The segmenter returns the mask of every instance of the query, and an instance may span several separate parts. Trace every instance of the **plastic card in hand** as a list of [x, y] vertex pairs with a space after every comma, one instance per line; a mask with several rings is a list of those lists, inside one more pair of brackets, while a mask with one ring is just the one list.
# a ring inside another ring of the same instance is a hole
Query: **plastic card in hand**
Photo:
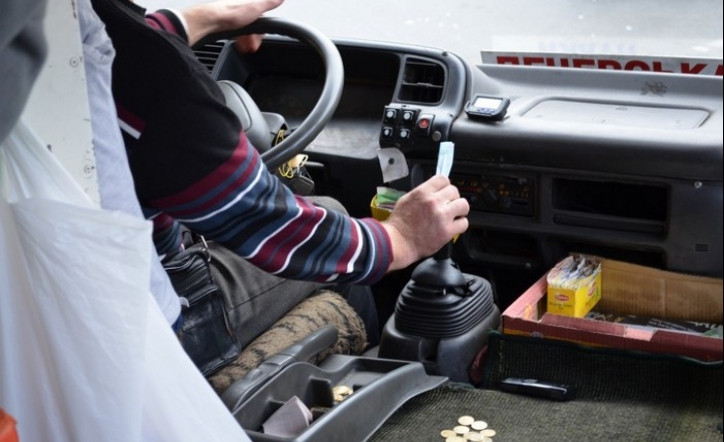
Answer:
[[454, 156], [454, 142], [440, 142], [440, 144], [437, 165], [436, 174], [441, 175], [448, 177], [451, 170]]

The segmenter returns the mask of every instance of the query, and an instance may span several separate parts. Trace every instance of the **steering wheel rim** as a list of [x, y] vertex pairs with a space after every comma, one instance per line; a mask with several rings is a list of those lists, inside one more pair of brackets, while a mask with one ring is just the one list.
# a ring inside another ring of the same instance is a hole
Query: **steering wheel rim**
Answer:
[[319, 97], [312, 110], [297, 128], [279, 143], [261, 154], [261, 158], [269, 169], [273, 170], [303, 151], [316, 137], [331, 119], [340, 101], [344, 84], [344, 69], [342, 59], [336, 46], [329, 38], [313, 27], [296, 21], [278, 17], [262, 17], [253, 23], [238, 30], [208, 35], [202, 40], [198, 42], [196, 46], [202, 45], [207, 42], [228, 39], [247, 34], [277, 34], [294, 38], [311, 47], [315, 50], [322, 60], [325, 72], [325, 81]]

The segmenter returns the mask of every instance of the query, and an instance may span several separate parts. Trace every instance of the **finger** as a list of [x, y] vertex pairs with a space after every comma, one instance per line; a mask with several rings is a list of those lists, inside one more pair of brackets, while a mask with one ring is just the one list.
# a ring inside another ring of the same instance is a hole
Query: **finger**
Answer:
[[467, 217], [461, 217], [455, 219], [452, 224], [453, 236], [459, 235], [463, 233], [468, 229], [469, 225], [469, 221]]
[[244, 35], [240, 36], [235, 39], [235, 47], [237, 51], [243, 54], [256, 52], [262, 44], [263, 35], [257, 34], [251, 34], [249, 35]]
[[265, 7], [265, 11], [269, 11], [278, 7], [285, 1], [283, 0], [268, 0], [266, 3]]
[[446, 205], [446, 209], [449, 214], [454, 218], [465, 217], [469, 214], [470, 208], [469, 204], [467, 200], [463, 198], [458, 198], [451, 201]]
[[447, 202], [460, 198], [459, 190], [455, 186], [449, 185], [442, 188], [435, 193], [436, 197], [442, 201]]
[[415, 188], [424, 191], [434, 192], [438, 191], [449, 185], [450, 185], [449, 179], [442, 175], [435, 175], [425, 181]]

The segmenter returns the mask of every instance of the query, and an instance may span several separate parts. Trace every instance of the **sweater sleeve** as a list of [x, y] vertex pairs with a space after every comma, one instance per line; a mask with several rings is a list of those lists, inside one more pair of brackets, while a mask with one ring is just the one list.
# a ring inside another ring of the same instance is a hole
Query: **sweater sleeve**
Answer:
[[[162, 10], [145, 16], [145, 24], [159, 32], [151, 34], [112, 27], [119, 56], [114, 68], [117, 105], [139, 197], [143, 206], [154, 211], [155, 238], [163, 250], [172, 250], [177, 247], [175, 222], [179, 222], [210, 239], [222, 244], [265, 271], [283, 277], [302, 280], [370, 284], [382, 278], [393, 260], [390, 239], [382, 225], [372, 218], [357, 219], [317, 206], [309, 199], [296, 195], [266, 168], [258, 152], [249, 142], [236, 117], [226, 107], [216, 83], [200, 65], [189, 48], [178, 43], [187, 37], [182, 21], [172, 11]], [[145, 70], [133, 69], [143, 57], [158, 61], [144, 66]]]
[[146, 22], [153, 28], [171, 33], [177, 35], [185, 41], [188, 42], [188, 28], [185, 20], [180, 12], [174, 9], [161, 9], [157, 11], [146, 15]]
[[242, 134], [239, 143], [230, 159], [215, 171], [176, 194], [150, 201], [151, 205], [163, 211], [191, 229], [225, 245], [255, 265], [273, 274], [294, 279], [337, 282], [374, 283], [385, 274], [392, 260], [389, 236], [379, 222], [371, 218], [355, 219], [334, 211], [315, 206], [309, 199], [295, 195], [265, 168], [257, 152]]

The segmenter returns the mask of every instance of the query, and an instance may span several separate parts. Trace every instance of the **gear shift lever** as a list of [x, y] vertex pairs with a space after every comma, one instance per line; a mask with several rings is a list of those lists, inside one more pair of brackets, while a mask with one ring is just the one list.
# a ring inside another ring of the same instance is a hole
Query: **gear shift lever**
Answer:
[[[426, 287], [434, 291], [440, 295], [444, 295], [444, 292], [453, 292], [462, 294], [467, 283], [462, 273], [457, 265], [451, 258], [452, 252], [452, 242], [449, 242], [431, 257], [423, 261], [416, 267], [411, 276], [411, 281], [415, 281], [416, 287], [421, 288]], [[441, 293], [440, 288], [443, 289]]]
[[474, 357], [487, 340], [487, 331], [499, 326], [500, 314], [493, 300], [492, 289], [488, 281], [480, 277], [463, 273], [451, 257], [453, 244], [449, 242], [434, 255], [424, 260], [413, 270], [410, 280], [399, 295], [394, 314], [384, 327], [378, 352], [379, 357], [424, 361], [430, 374], [442, 374], [455, 381], [468, 382], [468, 369]]

